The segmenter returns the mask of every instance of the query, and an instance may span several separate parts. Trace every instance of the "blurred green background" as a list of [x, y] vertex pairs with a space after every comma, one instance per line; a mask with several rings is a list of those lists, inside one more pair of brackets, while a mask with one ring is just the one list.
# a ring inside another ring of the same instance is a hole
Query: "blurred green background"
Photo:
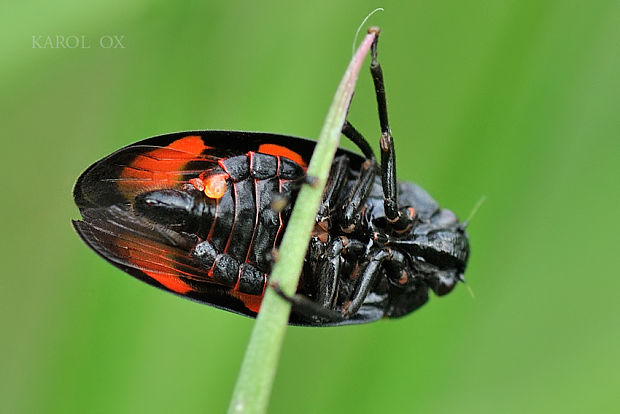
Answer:
[[[620, 144], [620, 3], [616, 0], [413, 1], [217, 2], [115, 1], [86, 3], [75, 1], [4, 1], [0, 7], [0, 106], [2, 137], [3, 218], [0, 412], [54, 413], [221, 412], [225, 411], [252, 326], [252, 320], [184, 300], [140, 283], [101, 260], [78, 239], [69, 222], [79, 216], [70, 196], [73, 182], [90, 163], [133, 141], [167, 132], [196, 129], [245, 129], [316, 137], [348, 59], [355, 29], [367, 13], [379, 5], [387, 9], [367, 23], [381, 26], [380, 59], [384, 68], [400, 178], [419, 182], [441, 203], [465, 218], [483, 194], [488, 197], [470, 226], [472, 255], [467, 275], [475, 299], [463, 285], [404, 319], [333, 329], [289, 328], [270, 406], [270, 412], [451, 413], [618, 412], [620, 380], [619, 174]], [[372, 84], [365, 64], [349, 118], [376, 145], [379, 133]], [[32, 37], [84, 35], [91, 48], [37, 48]], [[121, 36], [124, 48], [102, 48], [101, 36]]]

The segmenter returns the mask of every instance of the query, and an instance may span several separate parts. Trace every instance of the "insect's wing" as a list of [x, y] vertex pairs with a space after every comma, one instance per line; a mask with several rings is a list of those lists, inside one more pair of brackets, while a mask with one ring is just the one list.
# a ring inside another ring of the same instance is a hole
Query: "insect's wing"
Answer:
[[[141, 141], [121, 149], [90, 166], [79, 178], [74, 188], [74, 199], [84, 219], [74, 222], [75, 228], [87, 245], [112, 264], [135, 277], [160, 288], [210, 305], [254, 317], [259, 309], [262, 296], [241, 293], [229, 287], [218, 284], [192, 258], [190, 252], [196, 241], [192, 235], [174, 231], [169, 227], [148, 221], [133, 213], [132, 203], [136, 196], [146, 191], [179, 188], [204, 171], [216, 165], [223, 159], [252, 151], [285, 157], [297, 162], [303, 168], [308, 164], [316, 142], [294, 137], [272, 134], [231, 131], [190, 131], [158, 136]], [[339, 149], [339, 153], [347, 153], [358, 168], [364, 158]]]
[[[285, 155], [305, 165], [315, 143], [283, 136], [226, 131], [196, 131], [164, 135], [144, 140], [124, 148], [95, 163], [80, 176], [74, 188], [74, 199], [82, 215], [82, 220], [73, 223], [82, 240], [101, 256], [122, 270], [157, 287], [215, 306], [251, 316], [255, 315], [259, 308], [262, 297], [240, 293], [229, 287], [217, 284], [193, 259], [190, 253], [196, 242], [195, 236], [175, 231], [166, 226], [146, 220], [132, 212], [132, 202], [136, 196], [146, 191], [167, 188], [179, 188], [204, 171], [216, 165], [221, 159], [254, 151]], [[300, 145], [303, 156], [289, 148], [291, 144]]]
[[106, 260], [127, 273], [156, 287], [214, 306], [254, 317], [260, 305], [260, 298], [234, 291], [227, 287], [219, 285], [212, 279], [207, 276], [205, 271], [192, 259], [188, 252], [195, 243], [191, 236], [182, 234], [144, 220], [118, 205], [101, 208], [89, 208], [82, 210], [83, 220], [73, 222], [76, 230], [85, 243]]
[[137, 194], [146, 191], [164, 188], [175, 188], [185, 183], [192, 177], [197, 175], [196, 171], [204, 170], [213, 166], [219, 159], [218, 155], [209, 152], [201, 137], [193, 135], [186, 135], [178, 138], [165, 136], [139, 142], [124, 148], [93, 164], [79, 178], [74, 189], [74, 199], [79, 209], [125, 204], [133, 200]]
[[176, 188], [223, 159], [251, 151], [284, 156], [295, 161], [304, 168], [308, 163], [315, 145], [313, 141], [281, 135], [232, 131], [191, 131], [158, 136], [141, 141], [121, 149], [92, 165], [79, 178], [74, 188], [74, 199], [79, 208], [98, 207], [126, 203], [134, 198], [140, 192], [164, 188]]
[[89, 208], [82, 211], [83, 219], [79, 221], [73, 221], [74, 226], [81, 237], [90, 247], [103, 257], [124, 270], [132, 269], [142, 272], [169, 289], [181, 294], [191, 290], [190, 285], [183, 280], [200, 282], [204, 281], [203, 273], [197, 264], [188, 257], [187, 253], [193, 245], [191, 237], [168, 229], [164, 227], [144, 220], [119, 206], [112, 206], [103, 208]]

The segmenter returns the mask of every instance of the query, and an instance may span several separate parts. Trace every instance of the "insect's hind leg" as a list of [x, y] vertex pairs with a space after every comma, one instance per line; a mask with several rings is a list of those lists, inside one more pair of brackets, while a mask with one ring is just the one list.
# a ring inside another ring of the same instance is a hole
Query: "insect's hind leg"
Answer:
[[319, 324], [324, 323], [335, 323], [347, 319], [348, 316], [336, 310], [340, 301], [338, 299], [340, 282], [343, 276], [342, 257], [348, 255], [355, 257], [361, 256], [366, 248], [365, 244], [357, 240], [344, 237], [337, 237], [328, 244], [325, 254], [321, 257], [309, 257], [308, 261], [319, 260], [321, 265], [317, 267], [318, 278], [317, 282], [318, 286], [317, 291], [312, 293], [315, 300], [299, 293], [289, 297], [276, 285], [272, 285], [278, 294], [292, 304], [294, 313], [305, 320]]
[[279, 296], [290, 303], [292, 306], [292, 312], [311, 322], [318, 324], [325, 322], [339, 322], [346, 319], [340, 312], [324, 307], [305, 296], [300, 294], [295, 294], [291, 296], [282, 291], [278, 283], [271, 282], [270, 285]]
[[387, 218], [396, 232], [402, 232], [407, 230], [412, 224], [414, 219], [413, 214], [407, 214], [399, 209], [397, 196], [398, 192], [395, 162], [395, 152], [393, 139], [389, 125], [383, 74], [381, 66], [378, 61], [377, 52], [378, 36], [372, 44], [371, 53], [372, 58], [370, 68], [374, 84], [379, 116], [381, 131], [380, 147], [381, 149], [381, 167], [382, 183], [384, 194], [384, 209]]

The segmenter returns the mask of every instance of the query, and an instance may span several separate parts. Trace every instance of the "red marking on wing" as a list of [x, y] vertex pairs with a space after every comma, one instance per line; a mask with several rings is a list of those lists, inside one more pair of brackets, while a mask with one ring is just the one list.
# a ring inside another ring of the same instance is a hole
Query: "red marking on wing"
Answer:
[[145, 271], [143, 272], [152, 278], [165, 287], [174, 292], [181, 294], [186, 294], [192, 290], [192, 288], [184, 282], [177, 277], [170, 275], [164, 274], [160, 274], [153, 272]]
[[263, 295], [258, 296], [256, 295], [252, 295], [243, 293], [233, 290], [230, 291], [230, 295], [242, 301], [244, 304], [250, 311], [258, 313], [260, 309], [263, 297]]
[[166, 147], [158, 148], [135, 157], [132, 162], [122, 170], [118, 184], [119, 190], [123, 193], [134, 192], [140, 190], [146, 190], [172, 186], [180, 181], [184, 181], [184, 177], [192, 172], [184, 170], [185, 166], [191, 161], [205, 161], [209, 159], [201, 152], [213, 148], [204, 144], [200, 136], [188, 136], [174, 141]]
[[210, 277], [206, 270], [201, 268], [190, 255], [190, 250], [194, 243], [191, 238], [171, 232], [164, 227], [145, 222], [128, 211], [115, 206], [108, 209], [86, 210], [84, 214], [84, 221], [76, 222], [76, 227], [84, 240], [96, 251], [108, 260], [117, 264], [139, 270], [171, 291], [181, 294], [186, 294], [195, 290], [191, 285], [192, 281], [203, 283], [218, 283]]
[[303, 160], [302, 156], [289, 148], [281, 145], [273, 144], [265, 143], [267, 144], [261, 144], [258, 149], [258, 152], [272, 155], [285, 157], [295, 162], [305, 169], [307, 168], [307, 163]]
[[179, 294], [186, 294], [192, 290], [191, 286], [178, 277], [184, 273], [188, 276], [188, 273], [170, 266], [175, 263], [173, 258], [168, 256], [163, 248], [160, 252], [148, 252], [145, 248], [153, 248], [156, 246], [140, 246], [135, 242], [121, 239], [117, 239], [116, 244], [118, 248], [125, 249], [128, 254], [128, 261], [156, 281], [165, 287]]
[[203, 150], [208, 149], [212, 149], [212, 147], [205, 145], [201, 137], [194, 135], [192, 136], [187, 136], [183, 138], [174, 141], [167, 146], [169, 148], [179, 150], [187, 153], [196, 155], [200, 154]]

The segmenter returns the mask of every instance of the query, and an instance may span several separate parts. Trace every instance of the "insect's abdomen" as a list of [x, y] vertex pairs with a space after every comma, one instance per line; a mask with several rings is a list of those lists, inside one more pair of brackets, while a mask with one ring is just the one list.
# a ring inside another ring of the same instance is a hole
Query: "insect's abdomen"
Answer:
[[[278, 194], [290, 194], [297, 187], [292, 184], [304, 177], [304, 171], [300, 166], [287, 158], [254, 152], [244, 155], [228, 158], [220, 162], [220, 166], [230, 177], [228, 188], [223, 197], [211, 204], [214, 214], [204, 214], [204, 220], [210, 221], [209, 231], [205, 238], [220, 252], [229, 254], [239, 261], [250, 263], [265, 272], [270, 270], [270, 254], [283, 230], [290, 209], [290, 205], [278, 213], [272, 207], [272, 203]], [[202, 223], [204, 227], [208, 223]]]
[[[210, 169], [200, 173], [200, 182], [193, 181], [194, 189], [189, 185], [183, 190], [162, 190], [149, 193], [141, 199], [137, 196], [134, 208], [159, 223], [166, 217], [170, 226], [196, 234], [198, 242], [189, 254], [200, 263], [206, 274], [217, 282], [243, 293], [258, 295], [263, 293], [271, 263], [271, 251], [277, 245], [285, 227], [291, 208], [290, 204], [279, 212], [272, 209], [272, 203], [279, 194], [294, 198], [298, 187], [297, 182], [305, 176], [303, 168], [288, 158], [254, 152], [223, 159]], [[209, 178], [218, 176], [226, 179], [226, 191], [218, 198], [210, 198], [201, 191], [208, 184]]]

